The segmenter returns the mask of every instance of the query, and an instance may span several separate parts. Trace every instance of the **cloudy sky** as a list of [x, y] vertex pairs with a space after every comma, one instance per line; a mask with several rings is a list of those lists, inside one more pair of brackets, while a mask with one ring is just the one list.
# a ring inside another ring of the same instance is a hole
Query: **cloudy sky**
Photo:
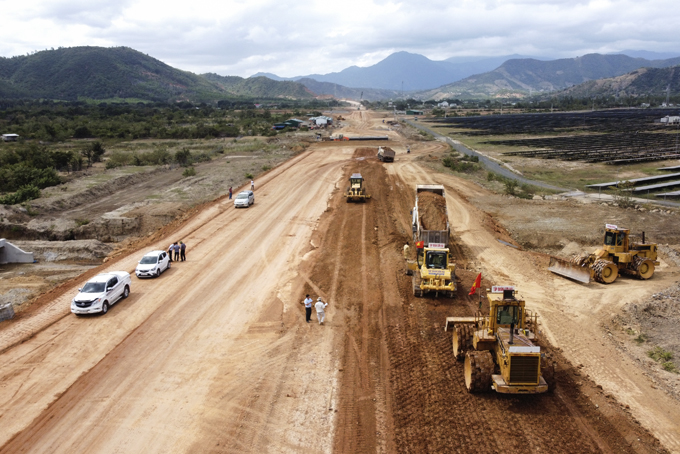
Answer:
[[418, 53], [436, 61], [457, 56], [493, 56], [515, 54], [560, 58], [577, 56], [592, 52], [608, 53], [629, 49], [662, 52], [680, 52], [680, 6], [676, 0], [544, 0], [424, 0], [416, 1], [360, 0], [318, 1], [230, 0], [194, 0], [187, 2], [172, 0], [0, 0], [3, 20], [0, 29], [0, 56], [9, 57], [52, 48], [79, 46], [127, 46], [159, 59], [172, 66], [197, 73], [212, 72], [246, 77], [261, 71], [288, 77], [338, 71], [352, 65], [369, 67], [397, 50]]

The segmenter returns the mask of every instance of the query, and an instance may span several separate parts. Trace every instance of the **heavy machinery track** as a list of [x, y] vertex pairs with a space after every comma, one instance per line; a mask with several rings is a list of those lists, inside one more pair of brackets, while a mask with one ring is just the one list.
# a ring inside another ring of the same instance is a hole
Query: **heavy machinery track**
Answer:
[[[445, 316], [471, 316], [478, 308], [476, 298], [466, 295], [477, 273], [459, 268], [456, 298], [418, 298], [413, 295], [412, 279], [404, 274], [402, 246], [411, 241], [411, 233], [402, 217], [407, 217], [413, 198], [412, 191], [395, 176], [386, 174], [379, 162], [368, 159], [350, 167], [347, 171], [360, 170], [371, 184], [375, 196], [365, 205], [346, 205], [337, 196], [329, 213], [332, 218], [330, 236], [346, 218], [346, 246], [340, 251], [322, 248], [320, 256], [341, 253], [339, 268], [346, 273], [337, 297], [349, 299], [345, 317], [348, 333], [344, 346], [341, 394], [338, 404], [338, 427], [335, 444], [335, 452], [424, 452], [485, 453], [511, 451], [520, 452], [583, 453], [594, 452], [657, 452], [633, 447], [626, 438], [633, 425], [619, 421], [610, 422], [588, 406], [589, 398], [570, 385], [572, 367], [562, 361], [556, 378], [564, 388], [562, 393], [527, 396], [510, 396], [493, 393], [469, 394], [465, 384], [463, 362], [455, 361], [452, 349], [452, 334], [443, 330]], [[368, 245], [366, 259], [357, 254], [363, 245]], [[360, 233], [359, 222], [364, 215], [367, 228]], [[357, 287], [364, 273], [368, 287]], [[485, 370], [492, 370], [488, 361], [482, 364]], [[352, 212], [366, 208], [363, 214], [347, 212], [346, 207]], [[566, 402], [574, 413], [565, 414]], [[468, 257], [463, 256], [459, 260], [466, 263]], [[359, 273], [359, 263], [366, 267]]]

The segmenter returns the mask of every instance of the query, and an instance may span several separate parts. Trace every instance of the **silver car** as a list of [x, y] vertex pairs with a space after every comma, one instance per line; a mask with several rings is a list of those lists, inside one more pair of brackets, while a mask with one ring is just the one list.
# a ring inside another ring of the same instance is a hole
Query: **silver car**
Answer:
[[254, 203], [254, 191], [241, 191], [236, 197], [234, 201], [234, 205], [236, 208], [243, 207], [247, 208]]
[[100, 274], [90, 279], [73, 299], [71, 305], [71, 312], [77, 315], [96, 313], [100, 313], [105, 314], [111, 306], [121, 299], [128, 298], [130, 291], [131, 279], [129, 273], [122, 271], [112, 271], [114, 272]]
[[167, 252], [161, 250], [157, 250], [145, 254], [139, 262], [136, 268], [135, 273], [138, 278], [147, 277], [157, 277], [166, 270], [170, 268], [170, 260]]

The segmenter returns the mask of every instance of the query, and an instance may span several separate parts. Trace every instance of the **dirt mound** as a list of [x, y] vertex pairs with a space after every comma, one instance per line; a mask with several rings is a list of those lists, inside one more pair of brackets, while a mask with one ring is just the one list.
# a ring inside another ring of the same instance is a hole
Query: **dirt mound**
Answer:
[[355, 150], [354, 154], [354, 158], [367, 157], [373, 157], [377, 156], [378, 148], [374, 147], [360, 147]]
[[418, 194], [418, 210], [420, 217], [420, 221], [421, 225], [424, 230], [447, 230], [447, 214], [445, 197], [431, 192], [422, 192]]
[[561, 250], [560, 255], [565, 257], [569, 257], [575, 254], [578, 254], [582, 252], [583, 248], [577, 243], [572, 241], [573, 242], [570, 242]]
[[76, 240], [72, 241], [14, 241], [13, 243], [23, 249], [34, 253], [34, 258], [40, 262], [77, 262], [100, 263], [113, 249], [112, 245], [96, 240]]

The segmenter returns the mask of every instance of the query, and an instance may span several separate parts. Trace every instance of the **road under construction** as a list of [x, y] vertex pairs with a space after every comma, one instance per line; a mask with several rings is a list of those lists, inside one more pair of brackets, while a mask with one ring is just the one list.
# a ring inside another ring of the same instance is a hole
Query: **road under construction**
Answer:
[[[187, 261], [151, 281], [134, 280], [131, 295], [100, 317], [72, 317], [68, 303], [83, 279], [61, 287], [39, 311], [0, 326], [0, 453], [167, 452], [456, 452], [643, 453], [680, 452], [680, 406], [658, 389], [651, 387], [642, 369], [604, 339], [597, 315], [671, 285], [678, 277], [661, 268], [651, 281], [627, 280], [621, 285], [585, 287], [550, 274], [531, 253], [503, 245], [512, 238], [491, 217], [468, 201], [487, 191], [470, 181], [432, 171], [423, 160], [449, 146], [440, 142], [410, 142], [391, 129], [389, 146], [397, 152], [395, 163], [379, 163], [370, 143], [320, 142], [259, 178], [256, 205], [237, 212], [224, 198], [207, 205], [180, 226], [158, 232], [143, 245], [104, 264], [99, 270], [133, 270], [142, 252], [164, 248], [177, 237], [191, 246]], [[479, 271], [483, 274], [482, 286], [515, 285], [541, 319], [541, 332], [557, 365], [555, 392], [537, 395], [468, 394], [461, 365], [452, 355], [451, 333], [443, 330], [447, 316], [469, 316], [479, 309], [478, 298], [467, 294]], [[444, 184], [458, 284], [454, 298], [414, 298], [410, 276], [404, 274], [403, 246], [412, 240], [410, 215], [416, 184]], [[343, 134], [380, 135], [381, 115], [360, 110], [349, 115]], [[360, 204], [345, 203], [343, 191], [351, 174], [359, 172], [370, 186], [371, 200]], [[326, 325], [305, 322], [302, 301], [307, 292], [328, 302]]]

